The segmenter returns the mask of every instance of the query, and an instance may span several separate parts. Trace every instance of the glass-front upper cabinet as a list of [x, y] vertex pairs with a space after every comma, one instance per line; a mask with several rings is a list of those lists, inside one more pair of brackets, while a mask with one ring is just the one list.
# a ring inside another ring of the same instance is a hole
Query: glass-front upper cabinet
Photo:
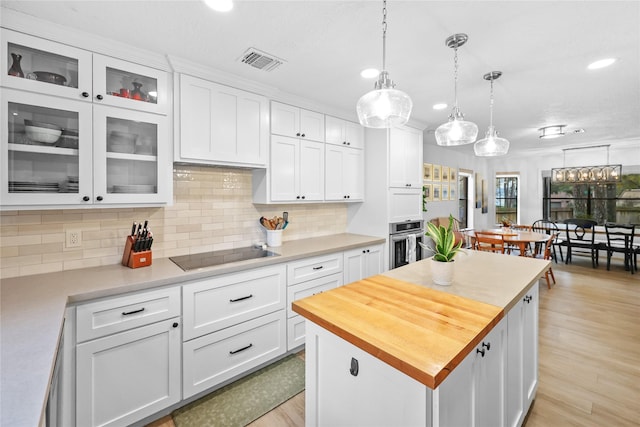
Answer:
[[164, 71], [101, 55], [94, 54], [93, 59], [94, 70], [93, 81], [93, 89], [95, 101], [103, 104], [163, 114], [167, 114], [168, 98], [167, 73]]
[[107, 106], [94, 106], [94, 194], [99, 195], [103, 203], [150, 203], [167, 202], [170, 194], [169, 187], [172, 182], [167, 118], [161, 115], [125, 110]]
[[92, 85], [92, 53], [87, 51], [1, 28], [2, 42], [2, 56], [4, 60], [4, 69], [1, 75], [2, 86], [87, 101], [91, 101]]
[[2, 89], [1, 118], [2, 176], [0, 181], [2, 198], [2, 207], [17, 206], [86, 204], [91, 202], [93, 182], [92, 175], [92, 163], [91, 104], [44, 95], [7, 89]]

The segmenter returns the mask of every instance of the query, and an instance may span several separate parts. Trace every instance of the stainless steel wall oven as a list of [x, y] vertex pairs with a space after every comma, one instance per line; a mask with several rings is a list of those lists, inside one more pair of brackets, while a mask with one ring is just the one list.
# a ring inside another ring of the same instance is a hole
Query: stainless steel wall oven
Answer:
[[422, 243], [424, 238], [424, 220], [417, 220], [415, 221], [408, 221], [397, 223], [391, 223], [389, 227], [389, 252], [390, 256], [389, 263], [389, 269], [393, 269], [422, 259], [422, 249], [419, 243]]

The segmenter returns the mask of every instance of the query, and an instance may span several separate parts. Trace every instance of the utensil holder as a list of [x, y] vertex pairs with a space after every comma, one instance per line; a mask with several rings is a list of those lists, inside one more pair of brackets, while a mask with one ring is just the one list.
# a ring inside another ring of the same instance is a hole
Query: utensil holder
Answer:
[[266, 235], [267, 245], [270, 247], [277, 247], [282, 246], [282, 238], [283, 230], [264, 230], [266, 231]]
[[136, 268], [148, 266], [152, 265], [152, 251], [150, 250], [143, 251], [137, 252], [133, 252], [133, 247], [136, 240], [133, 236], [127, 236], [127, 240], [124, 249], [122, 261], [122, 265], [127, 266], [130, 268]]

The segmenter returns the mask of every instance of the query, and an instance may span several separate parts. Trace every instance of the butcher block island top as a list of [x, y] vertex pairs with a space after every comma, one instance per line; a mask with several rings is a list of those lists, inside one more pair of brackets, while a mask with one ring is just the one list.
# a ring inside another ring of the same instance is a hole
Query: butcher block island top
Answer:
[[450, 287], [432, 284], [430, 268], [431, 259], [424, 260], [294, 302], [293, 310], [304, 317], [432, 389], [436, 388], [476, 345], [483, 339], [549, 266], [549, 261], [480, 252], [470, 251], [457, 257], [454, 283]]

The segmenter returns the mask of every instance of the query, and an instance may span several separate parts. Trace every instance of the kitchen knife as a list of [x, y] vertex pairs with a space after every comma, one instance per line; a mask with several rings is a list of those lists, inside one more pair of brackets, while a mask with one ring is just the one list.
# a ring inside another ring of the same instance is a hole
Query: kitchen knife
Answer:
[[135, 236], [136, 228], [137, 223], [134, 220], [131, 231], [131, 236]]

